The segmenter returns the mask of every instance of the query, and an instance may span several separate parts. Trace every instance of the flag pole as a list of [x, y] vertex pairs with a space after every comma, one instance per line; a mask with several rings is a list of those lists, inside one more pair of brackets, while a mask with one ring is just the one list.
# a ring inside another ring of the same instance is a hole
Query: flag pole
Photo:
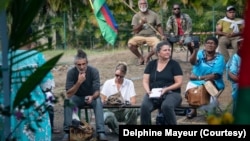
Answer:
[[89, 0], [92, 10], [94, 9], [93, 6], [92, 0]]
[[[150, 28], [154, 30], [158, 35], [163, 36], [159, 33], [160, 32], [156, 30], [151, 24], [147, 23], [146, 23], [149, 27], [150, 25]], [[136, 11], [131, 7], [123, 0], [120, 0], [128, 7], [136, 14], [138, 12]]]

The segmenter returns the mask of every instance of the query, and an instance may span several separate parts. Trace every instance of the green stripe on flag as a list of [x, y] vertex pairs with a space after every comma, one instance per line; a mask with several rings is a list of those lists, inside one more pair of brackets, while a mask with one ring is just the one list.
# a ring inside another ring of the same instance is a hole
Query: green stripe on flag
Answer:
[[235, 124], [250, 124], [250, 87], [248, 88], [241, 88], [239, 89], [237, 105], [235, 115], [234, 114], [235, 120]]

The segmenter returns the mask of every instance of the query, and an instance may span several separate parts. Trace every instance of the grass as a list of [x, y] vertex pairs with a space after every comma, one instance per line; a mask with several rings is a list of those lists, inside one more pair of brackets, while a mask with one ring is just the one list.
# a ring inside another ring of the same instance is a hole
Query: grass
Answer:
[[[63, 55], [61, 59], [60, 59], [58, 63], [66, 63], [67, 62], [70, 61], [70, 62], [74, 60], [73, 59], [77, 52], [77, 49], [58, 49], [54, 50], [48, 50], [43, 52], [47, 60], [48, 60], [57, 55], [61, 53], [63, 53]], [[108, 54], [120, 52], [126, 50], [125, 48], [119, 48], [117, 49], [91, 49], [83, 50], [87, 53], [88, 57], [89, 58], [101, 56], [106, 55], [110, 55]], [[65, 61], [65, 59], [62, 58], [67, 58], [68, 58], [68, 59], [66, 59], [66, 62]], [[67, 60], [69, 59], [70, 59], [71, 60]]]

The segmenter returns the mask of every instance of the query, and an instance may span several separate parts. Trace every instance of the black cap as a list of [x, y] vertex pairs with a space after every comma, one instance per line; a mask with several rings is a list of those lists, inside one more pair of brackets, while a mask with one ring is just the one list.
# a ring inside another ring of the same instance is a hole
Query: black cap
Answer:
[[228, 6], [226, 9], [228, 11], [235, 10], [237, 9], [233, 6]]

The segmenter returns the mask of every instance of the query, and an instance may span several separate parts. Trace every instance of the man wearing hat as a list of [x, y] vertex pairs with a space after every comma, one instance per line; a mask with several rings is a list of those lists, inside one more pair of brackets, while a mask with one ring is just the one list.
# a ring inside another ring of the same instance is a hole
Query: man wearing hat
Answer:
[[235, 17], [236, 13], [236, 8], [233, 6], [228, 6], [226, 9], [226, 16], [218, 21], [217, 24], [216, 29], [216, 33], [218, 36], [219, 42], [219, 46], [218, 50], [224, 57], [226, 62], [229, 60], [230, 56], [228, 50], [227, 50], [230, 45], [233, 49], [233, 53], [236, 53], [238, 49], [237, 46], [237, 41], [240, 37], [242, 33], [244, 25], [244, 20], [240, 18], [237, 18]]

